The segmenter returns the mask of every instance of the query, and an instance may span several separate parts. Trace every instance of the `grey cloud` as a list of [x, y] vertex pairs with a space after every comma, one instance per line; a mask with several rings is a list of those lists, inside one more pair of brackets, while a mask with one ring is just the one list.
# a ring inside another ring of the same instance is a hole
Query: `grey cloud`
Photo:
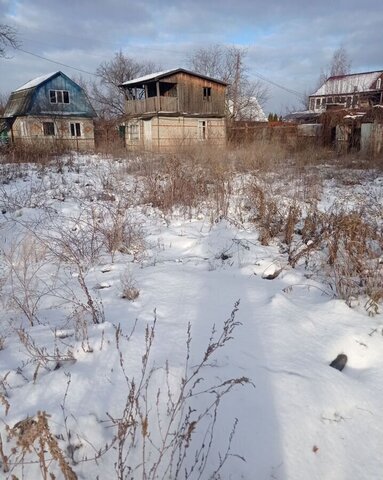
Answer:
[[[66, 0], [18, 0], [0, 0], [0, 16], [8, 22], [18, 27], [24, 49], [93, 72], [101, 62], [110, 59], [115, 51], [120, 49], [130, 55], [154, 61], [165, 68], [185, 65], [188, 54], [194, 47], [214, 43], [247, 45], [249, 72], [257, 72], [290, 89], [303, 91], [314, 87], [321, 69], [329, 60], [334, 50], [342, 44], [350, 53], [355, 71], [383, 68], [383, 28], [383, 10], [380, 0], [347, 0], [312, 2], [305, 0], [209, 0], [147, 0], [141, 3], [128, 0]], [[15, 51], [13, 60], [0, 60], [0, 70], [7, 69], [7, 76], [0, 75], [0, 91], [9, 91], [33, 76], [62, 68]], [[297, 98], [277, 88], [270, 87], [273, 95], [267, 108], [279, 112], [286, 106], [299, 103]], [[76, 73], [66, 69], [69, 75]]]

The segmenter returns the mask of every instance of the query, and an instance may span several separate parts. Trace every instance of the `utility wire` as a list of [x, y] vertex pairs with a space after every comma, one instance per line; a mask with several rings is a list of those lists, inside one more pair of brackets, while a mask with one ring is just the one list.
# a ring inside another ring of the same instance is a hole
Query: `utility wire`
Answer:
[[[70, 65], [59, 62], [37, 54], [23, 49], [19, 47], [14, 47], [15, 49], [38, 58], [45, 60], [52, 63], [56, 64], [87, 74], [97, 77], [100, 77], [96, 73], [87, 71]], [[252, 70], [253, 74], [262, 80], [272, 85], [300, 98], [302, 97], [302, 93], [288, 88], [273, 81], [256, 71]], [[139, 47], [142, 48], [144, 47]], [[165, 51], [167, 50], [162, 50]]]
[[292, 89], [290, 89], [271, 80], [261, 74], [260, 73], [253, 70], [252, 69], [253, 74], [258, 77], [262, 80], [271, 84], [289, 93], [297, 96], [301, 98], [302, 97], [302, 93], [299, 92]]
[[82, 69], [63, 63], [48, 58], [23, 49], [19, 47], [14, 47], [15, 49], [33, 56], [47, 61], [56, 64], [69, 68], [73, 69], [80, 72], [98, 77], [98, 75], [93, 72], [86, 71]]

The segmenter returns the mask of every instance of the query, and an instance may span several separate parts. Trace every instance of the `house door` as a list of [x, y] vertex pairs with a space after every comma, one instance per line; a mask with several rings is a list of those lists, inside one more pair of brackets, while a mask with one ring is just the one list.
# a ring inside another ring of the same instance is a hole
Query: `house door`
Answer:
[[152, 145], [152, 125], [151, 120], [144, 120], [143, 123], [144, 148], [151, 149]]

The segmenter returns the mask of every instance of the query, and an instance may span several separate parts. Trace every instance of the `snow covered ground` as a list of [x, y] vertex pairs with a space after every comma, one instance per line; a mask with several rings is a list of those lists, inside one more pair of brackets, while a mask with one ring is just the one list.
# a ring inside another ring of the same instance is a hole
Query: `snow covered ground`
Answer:
[[[185, 401], [185, 409], [177, 413], [177, 419], [188, 414], [188, 405], [193, 408], [183, 440], [187, 455], [183, 467], [192, 468], [196, 449], [208, 442], [210, 429], [216, 425], [209, 457], [196, 463], [206, 464], [201, 474], [196, 468], [187, 478], [326, 480], [377, 479], [382, 477], [383, 411], [383, 323], [381, 314], [372, 315], [364, 307], [367, 298], [354, 299], [351, 308], [302, 260], [293, 269], [279, 240], [262, 246], [257, 225], [238, 215], [238, 204], [226, 215], [212, 215], [206, 207], [185, 216], [179, 209], [167, 214], [139, 200], [142, 187], [139, 176], [125, 171], [121, 163], [97, 157], [78, 156], [63, 168], [26, 168], [19, 179], [12, 169], [3, 170], [0, 229], [0, 279], [2, 310], [0, 328], [0, 400], [2, 404], [0, 464], [1, 478], [44, 479], [44, 465], [59, 478], [185, 478], [184, 468], [177, 475], [166, 470], [167, 451], [157, 472], [152, 471], [169, 413], [169, 389], [174, 400], [184, 380], [206, 356], [213, 325], [216, 330], [210, 345], [219, 337], [238, 300], [233, 337], [213, 353], [198, 372], [195, 392], [203, 392]], [[344, 208], [367, 198], [374, 199], [365, 216], [382, 217], [383, 176], [358, 173], [363, 182], [339, 182], [330, 174], [321, 191], [318, 206], [324, 210], [341, 198]], [[133, 444], [116, 441], [118, 419], [122, 419], [133, 377], [140, 381], [146, 342], [151, 342], [146, 326], [157, 320], [139, 410], [133, 410], [136, 416], [126, 418], [127, 429], [138, 428]], [[111, 206], [126, 199], [123, 215], [131, 228], [128, 248], [107, 252], [102, 226], [123, 214]], [[38, 412], [47, 412], [49, 429], [72, 471], [66, 473], [45, 442], [44, 463], [34, 423], [22, 423], [27, 417], [36, 421]], [[216, 424], [213, 409], [199, 421], [198, 414], [217, 398], [217, 386], [231, 379], [242, 379], [219, 401]], [[342, 372], [328, 366], [342, 352], [349, 360]], [[136, 470], [117, 473], [119, 451], [127, 455], [126, 464]], [[128, 286], [140, 295], [132, 301], [122, 297]], [[231, 448], [221, 470], [216, 471], [226, 451]], [[236, 418], [238, 422], [231, 442], [230, 435]], [[23, 452], [23, 442], [35, 447]], [[191, 342], [187, 351], [189, 323]]]

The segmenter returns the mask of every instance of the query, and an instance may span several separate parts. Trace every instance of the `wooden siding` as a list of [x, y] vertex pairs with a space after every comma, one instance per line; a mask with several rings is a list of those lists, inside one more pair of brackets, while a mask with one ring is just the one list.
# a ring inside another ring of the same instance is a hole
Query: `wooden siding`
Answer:
[[177, 97], [169, 97], [162, 96], [158, 97], [151, 97], [146, 99], [136, 100], [127, 100], [126, 105], [126, 109], [127, 113], [131, 114], [135, 114], [152, 113], [161, 111], [172, 112], [176, 112], [178, 109], [178, 101]]
[[[92, 118], [96, 116], [95, 112], [82, 88], [67, 77], [59, 75], [36, 87], [33, 97], [32, 104], [29, 110], [28, 114], [35, 115], [67, 115]], [[51, 103], [50, 98], [50, 90], [65, 90], [69, 92], [69, 103]]]
[[[148, 98], [140, 100], [127, 100], [126, 105], [126, 113], [132, 115], [137, 115], [145, 113], [164, 111], [178, 113], [225, 116], [225, 103], [226, 87], [213, 81], [194, 76], [183, 72], [180, 72], [169, 76], [160, 80], [160, 83], [175, 84], [176, 88], [177, 96], [150, 96]], [[153, 82], [148, 82], [146, 91], [155, 91]], [[204, 96], [204, 88], [210, 88], [210, 96]], [[174, 90], [170, 93], [174, 95]]]

